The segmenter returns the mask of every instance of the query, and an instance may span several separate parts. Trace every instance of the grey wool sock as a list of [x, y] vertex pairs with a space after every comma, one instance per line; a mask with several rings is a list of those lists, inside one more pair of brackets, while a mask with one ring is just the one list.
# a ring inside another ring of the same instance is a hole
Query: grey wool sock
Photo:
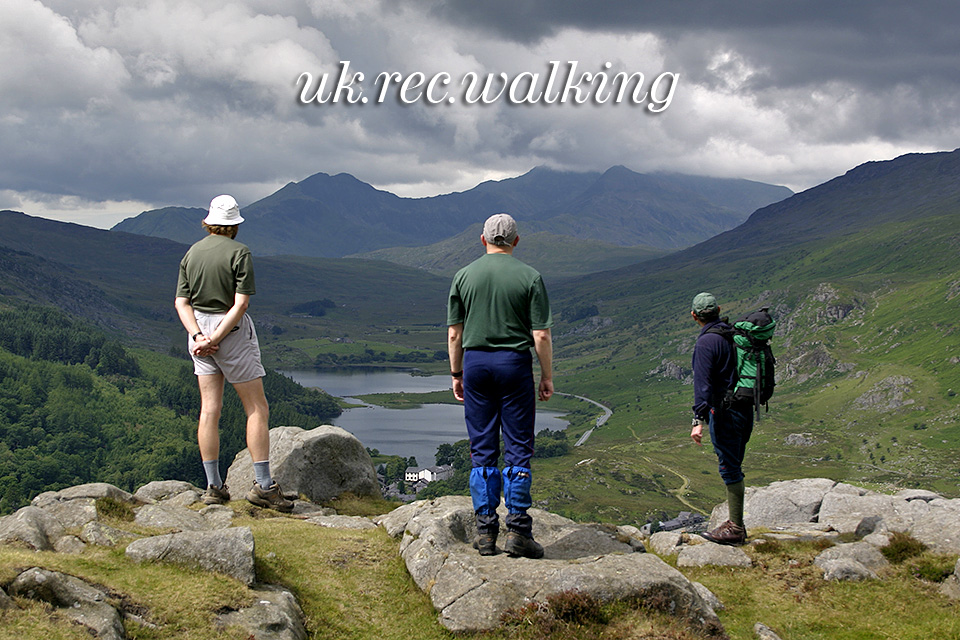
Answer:
[[256, 482], [262, 489], [267, 490], [272, 486], [273, 482], [270, 471], [270, 465], [269, 461], [262, 461], [258, 462], [254, 461], [253, 464]]
[[219, 470], [219, 461], [215, 458], [214, 460], [202, 461], [202, 462], [206, 477], [208, 486], [212, 486], [218, 488], [222, 488], [223, 484]]

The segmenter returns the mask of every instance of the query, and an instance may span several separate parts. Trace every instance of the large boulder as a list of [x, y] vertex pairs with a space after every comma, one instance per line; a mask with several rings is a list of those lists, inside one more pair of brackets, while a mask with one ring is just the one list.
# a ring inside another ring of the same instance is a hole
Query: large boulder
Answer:
[[[309, 430], [293, 427], [278, 427], [270, 430], [270, 451], [271, 475], [286, 493], [301, 494], [313, 502], [324, 502], [348, 492], [360, 496], [380, 496], [380, 489], [371, 459], [362, 443], [353, 435], [339, 427], [326, 425]], [[245, 449], [238, 453], [228, 471], [226, 481], [232, 491], [245, 492], [255, 479], [249, 451]]]
[[63, 615], [74, 622], [87, 628], [92, 636], [112, 640], [121, 640], [126, 637], [120, 614], [108, 601], [108, 594], [76, 577], [35, 567], [20, 574], [10, 585], [10, 595], [43, 601], [59, 609]]
[[[758, 527], [769, 527], [799, 523], [815, 522], [825, 495], [837, 486], [837, 481], [824, 478], [803, 479], [777, 482], [761, 487], [747, 487], [745, 495], [744, 514], [744, 523], [748, 529]], [[709, 528], [713, 529], [728, 518], [727, 504], [723, 503], [715, 507], [711, 515]]]
[[135, 505], [144, 503], [127, 492], [113, 485], [101, 482], [99, 483], [89, 483], [70, 487], [56, 492], [52, 491], [41, 493], [32, 500], [32, 506], [43, 508], [50, 506], [54, 503], [68, 501], [82, 498], [93, 499], [107, 498]]
[[630, 544], [618, 541], [615, 530], [604, 537], [604, 527], [581, 525], [560, 516], [536, 509], [529, 510], [534, 522], [534, 537], [544, 546], [545, 556], [539, 560], [512, 558], [503, 553], [482, 558], [471, 546], [476, 533], [472, 502], [467, 496], [446, 496], [432, 501], [419, 501], [397, 509], [378, 520], [394, 537], [401, 537], [400, 552], [415, 582], [429, 595], [443, 626], [457, 632], [488, 630], [497, 626], [504, 612], [535, 602], [545, 602], [551, 595], [575, 590], [606, 601], [616, 600], [649, 601], [685, 619], [695, 628], [710, 633], [722, 633], [722, 627], [714, 611], [699, 593], [696, 587], [679, 572], [652, 554], [634, 553]]
[[12, 544], [19, 544], [37, 551], [48, 551], [53, 550], [56, 543], [64, 534], [64, 527], [56, 517], [39, 508], [32, 506], [22, 508], [13, 514], [0, 518], [0, 543]]
[[251, 530], [247, 527], [237, 527], [215, 531], [194, 531], [150, 537], [133, 541], [126, 547], [126, 556], [135, 562], [165, 561], [220, 573], [233, 577], [247, 585], [253, 584], [255, 580], [254, 549], [254, 538]]

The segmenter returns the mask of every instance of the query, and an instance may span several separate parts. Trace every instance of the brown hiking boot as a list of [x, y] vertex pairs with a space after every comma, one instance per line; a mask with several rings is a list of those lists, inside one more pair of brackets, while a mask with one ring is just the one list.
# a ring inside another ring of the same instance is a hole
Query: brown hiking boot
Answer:
[[208, 486], [202, 498], [202, 503], [209, 505], [222, 505], [230, 501], [231, 497], [225, 483], [220, 489], [212, 485]]
[[713, 530], [701, 533], [701, 537], [718, 544], [739, 546], [745, 544], [746, 540], [746, 532], [745, 528], [737, 525], [731, 521], [727, 520]]
[[273, 509], [283, 512], [291, 512], [294, 507], [293, 501], [287, 499], [283, 494], [278, 484], [274, 482], [269, 489], [262, 489], [255, 480], [253, 486], [247, 494], [246, 499], [251, 503], [260, 507]]
[[480, 533], [473, 543], [473, 548], [478, 549], [480, 556], [491, 556], [497, 554], [496, 541], [498, 536], [488, 533]]
[[543, 547], [532, 538], [523, 535], [515, 531], [508, 531], [504, 547], [504, 551], [511, 557], [524, 557], [534, 559], [538, 559], [543, 557], [544, 553]]

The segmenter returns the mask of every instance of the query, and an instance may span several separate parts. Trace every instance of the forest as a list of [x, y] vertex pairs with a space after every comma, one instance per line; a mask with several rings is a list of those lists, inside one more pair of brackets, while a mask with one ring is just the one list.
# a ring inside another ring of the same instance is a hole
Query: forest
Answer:
[[[5, 305], [0, 311], [0, 515], [24, 506], [38, 493], [89, 482], [108, 482], [129, 491], [156, 479], [180, 479], [202, 486], [204, 482], [195, 433], [200, 401], [196, 378], [185, 352], [174, 356], [126, 346], [93, 325], [72, 319], [55, 308]], [[340, 414], [336, 400], [321, 391], [306, 388], [270, 370], [263, 381], [270, 406], [270, 426], [315, 427]], [[245, 444], [245, 418], [241, 403], [228, 384], [221, 419], [221, 462], [223, 473]]]

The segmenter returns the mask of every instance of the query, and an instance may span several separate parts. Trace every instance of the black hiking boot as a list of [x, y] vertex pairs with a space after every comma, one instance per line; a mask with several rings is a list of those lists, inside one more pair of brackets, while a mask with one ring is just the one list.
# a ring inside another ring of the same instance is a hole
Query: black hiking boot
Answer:
[[543, 547], [531, 537], [525, 536], [515, 531], [509, 531], [507, 534], [504, 550], [510, 557], [522, 557], [534, 559], [538, 559], [543, 557], [544, 553]]
[[491, 556], [497, 554], [496, 542], [497, 536], [493, 534], [485, 533], [480, 533], [473, 543], [473, 548], [478, 549], [480, 556]]

